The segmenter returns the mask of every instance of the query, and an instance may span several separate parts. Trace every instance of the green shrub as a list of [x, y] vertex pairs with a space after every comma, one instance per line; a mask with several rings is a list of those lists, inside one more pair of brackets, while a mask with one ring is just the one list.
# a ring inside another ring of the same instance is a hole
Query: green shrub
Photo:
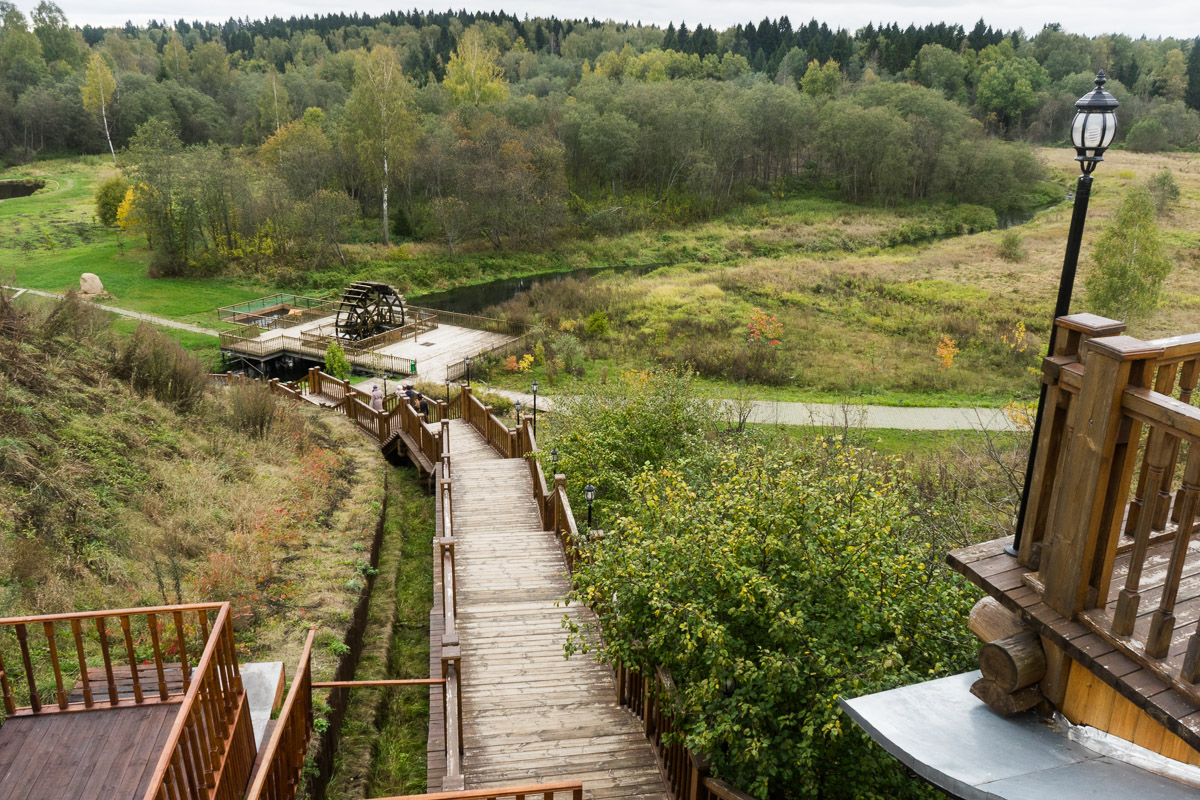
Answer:
[[160, 333], [147, 323], [142, 323], [118, 350], [112, 370], [115, 377], [128, 381], [133, 389], [143, 395], [150, 396], [185, 413], [194, 409], [202, 398], [208, 381], [207, 370], [196, 358], [181, 347], [178, 342]]
[[1160, 122], [1154, 119], [1144, 119], [1134, 124], [1126, 138], [1125, 143], [1127, 149], [1136, 152], [1158, 152], [1168, 149], [1169, 145], [1167, 131]]
[[1161, 215], [1170, 210], [1179, 200], [1181, 196], [1180, 190], [1174, 179], [1172, 171], [1165, 167], [1163, 169], [1155, 173], [1147, 180], [1146, 185], [1154, 202], [1157, 213]]
[[[628, 373], [617, 388], [563, 401], [548, 447], [557, 447], [577, 514], [587, 513], [578, 490], [589, 481], [599, 488], [593, 515], [605, 539], [587, 545], [569, 600], [594, 606], [604, 633], [599, 656], [634, 668], [663, 667], [676, 683], [676, 703], [685, 744], [709, 757], [715, 774], [759, 798], [907, 798], [926, 796], [900, 766], [842, 715], [835, 700], [917, 682], [970, 667], [976, 648], [964, 621], [976, 594], [941, 564], [941, 547], [931, 547], [912, 504], [907, 474], [824, 440], [793, 448], [747, 436], [716, 437], [717, 411], [697, 396], [688, 374]], [[594, 632], [575, 629], [568, 647], [581, 648]]]
[[551, 346], [555, 357], [561, 364], [563, 370], [569, 374], [582, 377], [585, 369], [584, 363], [585, 353], [580, 341], [574, 336], [565, 332], [554, 337], [551, 341]]
[[266, 384], [255, 381], [237, 381], [230, 389], [229, 397], [230, 405], [230, 420], [235, 428], [257, 438], [265, 437], [277, 415], [277, 404], [276, 399]]
[[337, 343], [331, 341], [327, 347], [325, 356], [324, 371], [328, 374], [341, 380], [348, 380], [351, 373], [351, 365], [346, 357], [345, 352]]
[[127, 182], [121, 175], [115, 175], [103, 181], [98, 185], [95, 194], [96, 215], [102, 225], [110, 227], [116, 225], [118, 209], [125, 197], [129, 187]]
[[1013, 228], [1009, 228], [1002, 233], [997, 248], [998, 255], [1005, 261], [1016, 263], [1024, 261], [1026, 257], [1026, 253], [1020, 232]]
[[954, 207], [949, 216], [949, 229], [947, 233], [951, 235], [966, 233], [976, 233], [995, 229], [998, 224], [997, 214], [993, 209], [983, 206], [965, 203]]
[[587, 319], [584, 326], [585, 333], [594, 338], [603, 338], [607, 336], [610, 329], [608, 316], [602, 311], [596, 309]]

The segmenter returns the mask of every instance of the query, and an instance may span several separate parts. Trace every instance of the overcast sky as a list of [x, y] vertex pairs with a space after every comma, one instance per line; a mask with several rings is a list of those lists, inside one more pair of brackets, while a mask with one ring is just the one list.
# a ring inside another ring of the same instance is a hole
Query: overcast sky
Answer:
[[[951, 0], [859, 0], [795, 3], [767, 0], [752, 3], [711, 0], [529, 0], [505, 3], [420, 0], [420, 7], [437, 9], [502, 10], [523, 16], [594, 17], [664, 25], [683, 20], [692, 28], [697, 22], [720, 29], [751, 20], [788, 15], [793, 25], [814, 18], [835, 28], [844, 27], [852, 31], [870, 22], [924, 23], [944, 21], [970, 28], [981, 16], [990, 25], [1009, 30], [1020, 27], [1032, 36], [1047, 22], [1060, 22], [1067, 31], [1091, 35], [1114, 31], [1134, 36], [1191, 38], [1200, 35], [1200, 4], [1195, 0], [1177, 0], [1066, 2], [1062, 0], [1016, 0], [955, 2]], [[139, 25], [150, 19], [223, 21], [231, 17], [288, 16], [336, 11], [376, 13], [418, 4], [400, 5], [382, 0], [208, 0], [202, 3], [180, 0], [58, 0], [72, 24], [121, 25], [128, 19]], [[28, 13], [37, 0], [15, 0]]]

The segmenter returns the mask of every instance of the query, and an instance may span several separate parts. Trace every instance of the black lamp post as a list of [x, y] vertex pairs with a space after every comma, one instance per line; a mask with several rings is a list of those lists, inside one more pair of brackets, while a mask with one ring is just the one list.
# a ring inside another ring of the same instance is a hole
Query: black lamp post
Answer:
[[590, 483], [585, 485], [584, 490], [584, 496], [588, 506], [587, 527], [589, 533], [592, 529], [592, 509], [596, 494], [596, 489], [594, 485]]
[[538, 382], [535, 378], [532, 382], [531, 386], [533, 398], [533, 431], [535, 438], [537, 433], [537, 398], [539, 386]]
[[469, 355], [464, 358], [464, 362], [466, 367], [466, 383], [469, 388], [471, 384], [470, 379], [470, 370], [472, 359]]
[[522, 403], [520, 400], [516, 400], [513, 405], [516, 419], [519, 426], [521, 418]]
[[[1085, 220], [1089, 203], [1093, 172], [1115, 135], [1117, 124], [1116, 112], [1119, 102], [1103, 88], [1106, 78], [1102, 69], [1095, 78], [1096, 89], [1076, 101], [1077, 113], [1072, 123], [1071, 132], [1072, 143], [1077, 152], [1076, 160], [1080, 163], [1081, 174], [1078, 179], [1067, 245], [1054, 314], [1054, 319], [1068, 314]], [[1017, 555], [1026, 513], [1046, 396], [1046, 384], [1042, 382], [1023, 490], [1016, 523], [1016, 534], [1013, 545], [1005, 550], [1011, 555]], [[1057, 326], [1052, 323], [1048, 352], [1049, 357], [1054, 355]]]
[[559, 453], [556, 448], [552, 448], [550, 452], [551, 459], [552, 465], [552, 470], [553, 474], [558, 475]]

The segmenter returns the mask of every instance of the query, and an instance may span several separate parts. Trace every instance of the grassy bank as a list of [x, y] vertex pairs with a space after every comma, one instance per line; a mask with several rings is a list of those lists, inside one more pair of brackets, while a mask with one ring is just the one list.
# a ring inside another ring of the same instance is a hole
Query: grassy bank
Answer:
[[[355, 680], [426, 677], [429, 669], [428, 619], [432, 595], [432, 560], [433, 500], [421, 491], [415, 472], [408, 468], [396, 468], [389, 471], [388, 506], [378, 575], [373, 591], [363, 653]], [[342, 730], [334, 771], [326, 796], [331, 800], [354, 800], [366, 796], [387, 796], [422, 793], [426, 784], [426, 753], [429, 713], [427, 687], [394, 687], [386, 689], [355, 689]]]

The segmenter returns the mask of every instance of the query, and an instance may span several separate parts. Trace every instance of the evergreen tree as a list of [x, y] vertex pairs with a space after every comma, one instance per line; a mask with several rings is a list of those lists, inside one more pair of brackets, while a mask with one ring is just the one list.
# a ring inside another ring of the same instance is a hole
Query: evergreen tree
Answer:
[[1192, 42], [1187, 61], [1187, 85], [1184, 97], [1186, 103], [1191, 109], [1200, 110], [1200, 36]]

